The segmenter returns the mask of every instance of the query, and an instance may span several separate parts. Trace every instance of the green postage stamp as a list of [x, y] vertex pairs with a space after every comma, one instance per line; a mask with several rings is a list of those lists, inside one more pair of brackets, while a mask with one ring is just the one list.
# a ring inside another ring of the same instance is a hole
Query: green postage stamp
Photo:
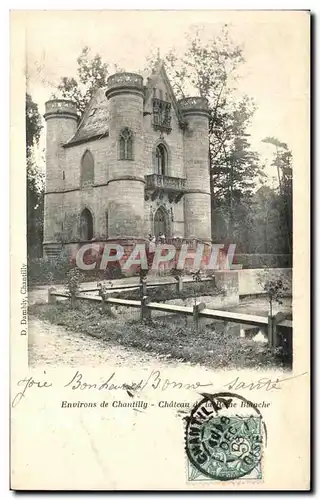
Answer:
[[263, 447], [266, 443], [266, 428], [259, 410], [244, 398], [230, 393], [222, 393], [214, 395], [206, 395], [193, 409], [187, 420], [185, 439], [187, 459], [188, 481], [221, 481], [262, 479], [262, 469]]

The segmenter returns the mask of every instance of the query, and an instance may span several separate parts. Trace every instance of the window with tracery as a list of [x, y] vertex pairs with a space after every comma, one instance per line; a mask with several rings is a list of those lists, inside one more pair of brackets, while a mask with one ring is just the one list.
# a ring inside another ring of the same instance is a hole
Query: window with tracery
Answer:
[[133, 140], [132, 133], [129, 128], [125, 128], [121, 131], [120, 136], [120, 145], [119, 143], [120, 149], [120, 160], [133, 160]]
[[163, 144], [159, 144], [156, 148], [156, 173], [159, 175], [168, 175], [168, 156], [167, 151], [164, 145]]

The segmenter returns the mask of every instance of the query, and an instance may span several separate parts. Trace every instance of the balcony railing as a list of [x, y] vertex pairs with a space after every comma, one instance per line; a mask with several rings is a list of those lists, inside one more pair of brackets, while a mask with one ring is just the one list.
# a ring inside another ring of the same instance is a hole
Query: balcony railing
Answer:
[[145, 178], [146, 183], [145, 187], [146, 193], [147, 191], [150, 195], [153, 200], [158, 197], [161, 198], [164, 193], [168, 193], [169, 201], [178, 202], [186, 191], [186, 180], [182, 178], [176, 177], [167, 176], [156, 174], [146, 175]]

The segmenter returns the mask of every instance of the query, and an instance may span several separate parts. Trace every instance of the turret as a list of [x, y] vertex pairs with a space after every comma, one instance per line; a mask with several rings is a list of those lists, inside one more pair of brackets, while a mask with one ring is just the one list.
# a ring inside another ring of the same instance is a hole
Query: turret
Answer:
[[75, 104], [71, 101], [67, 100], [56, 100], [47, 101], [45, 105], [46, 111], [44, 117], [46, 121], [46, 187], [44, 208], [45, 214], [44, 218], [45, 222], [44, 231], [44, 246], [57, 241], [57, 236], [61, 231], [61, 221], [59, 215], [60, 211], [62, 213], [63, 194], [56, 194], [63, 191], [64, 187], [65, 169], [65, 150], [63, 146], [75, 133], [77, 126], [77, 112]]
[[184, 198], [185, 208], [185, 237], [199, 239], [207, 242], [211, 242], [211, 207], [210, 184], [208, 158], [209, 146], [209, 139], [208, 134], [209, 120], [208, 103], [206, 99], [201, 97], [189, 97], [179, 101], [179, 106], [186, 124], [184, 136], [185, 171], [187, 180], [186, 185], [187, 191]]
[[46, 121], [46, 191], [59, 190], [63, 188], [63, 171], [65, 167], [65, 152], [63, 145], [75, 134], [77, 126], [77, 112], [75, 104], [71, 101], [67, 100], [52, 100], [45, 103], [46, 111], [44, 117]]
[[109, 226], [108, 231], [109, 239], [121, 238], [126, 239], [140, 238], [144, 233], [144, 165], [143, 156], [144, 152], [143, 123], [143, 101], [144, 97], [143, 78], [137, 74], [124, 72], [114, 74], [108, 78], [108, 88], [106, 95], [109, 101], [109, 134], [110, 148], [108, 156], [108, 214]]

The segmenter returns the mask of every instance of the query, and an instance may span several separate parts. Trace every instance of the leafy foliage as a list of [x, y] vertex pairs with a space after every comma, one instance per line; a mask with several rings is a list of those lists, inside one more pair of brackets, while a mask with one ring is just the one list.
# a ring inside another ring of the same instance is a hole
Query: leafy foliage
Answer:
[[269, 304], [270, 312], [271, 316], [273, 312], [273, 305], [275, 301], [279, 304], [283, 304], [282, 299], [285, 296], [289, 289], [285, 284], [281, 278], [266, 278], [266, 272], [262, 272], [258, 278], [258, 283], [262, 286], [265, 293], [266, 293]]
[[276, 208], [279, 215], [280, 222], [286, 236], [287, 253], [292, 253], [292, 166], [293, 160], [292, 153], [287, 144], [279, 141], [279, 139], [267, 137], [262, 141], [272, 145], [276, 148], [273, 156], [273, 160], [271, 164], [277, 171], [278, 185], [278, 195], [276, 204]]
[[[197, 94], [208, 99], [210, 115], [209, 124], [209, 163], [212, 199], [213, 223], [216, 219], [213, 212], [220, 209], [226, 217], [225, 238], [229, 237], [234, 235], [236, 206], [244, 198], [252, 194], [257, 176], [264, 175], [259, 160], [258, 154], [252, 150], [246, 131], [255, 110], [254, 102], [246, 95], [240, 100], [235, 98], [235, 86], [239, 77], [239, 68], [244, 61], [242, 48], [234, 43], [231, 39], [227, 24], [217, 37], [205, 42], [198, 27], [195, 33], [187, 35], [188, 46], [183, 57], [179, 59], [175, 52], [171, 51], [165, 59], [169, 75], [173, 83], [173, 87], [178, 97], [183, 97], [190, 91], [190, 87], [194, 88]], [[217, 234], [216, 228], [213, 227], [213, 233]]]
[[26, 93], [26, 147], [27, 159], [31, 156], [34, 146], [38, 145], [42, 128], [43, 128], [40, 115], [38, 110], [38, 106], [32, 99], [30, 94]]
[[72, 299], [74, 299], [80, 289], [80, 285], [83, 280], [83, 278], [79, 268], [75, 267], [72, 267], [68, 272], [66, 278], [66, 284], [67, 292]]
[[76, 104], [79, 116], [82, 116], [91, 98], [97, 89], [106, 86], [109, 73], [109, 65], [103, 61], [99, 54], [92, 56], [89, 47], [85, 46], [77, 60], [78, 65], [77, 72], [77, 79], [73, 77], [62, 77], [57, 87], [57, 93], [53, 94], [53, 98], [63, 98], [73, 100]]
[[170, 270], [170, 275], [174, 277], [177, 280], [175, 281], [179, 281], [179, 278], [183, 276], [184, 270], [176, 267], [172, 267]]
[[32, 99], [31, 95], [26, 92], [26, 154], [27, 170], [26, 174], [27, 186], [27, 241], [28, 255], [33, 256], [40, 256], [42, 252], [43, 226], [44, 194], [44, 174], [38, 168], [34, 159], [34, 149], [38, 146], [42, 127], [41, 117], [38, 110], [38, 105]]

